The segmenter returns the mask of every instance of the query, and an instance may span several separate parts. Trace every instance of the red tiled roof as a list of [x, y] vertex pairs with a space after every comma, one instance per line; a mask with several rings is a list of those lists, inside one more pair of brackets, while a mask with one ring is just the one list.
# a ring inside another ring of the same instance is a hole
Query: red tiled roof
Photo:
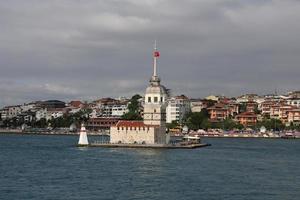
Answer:
[[80, 107], [83, 103], [80, 101], [71, 101], [69, 104], [74, 107]]
[[235, 117], [256, 117], [258, 116], [254, 113], [252, 112], [245, 112], [240, 114], [239, 114]]
[[131, 121], [121, 120], [114, 126], [121, 127], [159, 127], [156, 125], [147, 125], [143, 123], [145, 122], [141, 121]]

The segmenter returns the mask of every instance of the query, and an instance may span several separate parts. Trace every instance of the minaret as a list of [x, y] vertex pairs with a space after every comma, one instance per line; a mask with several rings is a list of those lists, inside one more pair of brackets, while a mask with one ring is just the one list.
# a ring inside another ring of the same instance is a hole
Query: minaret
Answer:
[[89, 145], [89, 144], [86, 131], [84, 123], [81, 124], [80, 135], [78, 143], [79, 146], [85, 146]]

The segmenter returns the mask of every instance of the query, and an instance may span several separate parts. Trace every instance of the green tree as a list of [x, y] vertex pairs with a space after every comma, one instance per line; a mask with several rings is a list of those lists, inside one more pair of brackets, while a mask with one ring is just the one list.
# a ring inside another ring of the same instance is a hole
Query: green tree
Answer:
[[266, 118], [264, 119], [260, 122], [257, 123], [257, 127], [259, 127], [263, 126], [268, 130], [273, 130], [277, 131], [282, 130], [286, 127], [285, 126], [281, 121], [282, 120], [276, 119], [268, 119]]
[[142, 118], [139, 112], [139, 99], [140, 99], [143, 97], [138, 94], [137, 94], [133, 96], [132, 97], [129, 102], [128, 108], [128, 112], [123, 115], [122, 118], [122, 119], [127, 120], [142, 120]]
[[208, 121], [204, 122], [203, 121], [208, 119], [208, 113], [206, 109], [204, 109], [200, 111], [202, 112], [191, 112], [186, 115], [183, 120], [183, 123], [188, 126], [189, 129], [197, 130], [201, 128], [202, 128], [202, 121], [204, 126], [204, 124], [208, 125]]
[[208, 119], [209, 118], [206, 118], [202, 120], [201, 124], [201, 128], [205, 130], [212, 128], [212, 124], [211, 123]]
[[180, 125], [177, 120], [173, 120], [172, 123], [167, 123], [166, 126], [168, 129], [172, 129], [178, 127]]
[[35, 127], [42, 128], [46, 128], [47, 126], [47, 120], [45, 118], [41, 118], [40, 120], [34, 122], [33, 126]]

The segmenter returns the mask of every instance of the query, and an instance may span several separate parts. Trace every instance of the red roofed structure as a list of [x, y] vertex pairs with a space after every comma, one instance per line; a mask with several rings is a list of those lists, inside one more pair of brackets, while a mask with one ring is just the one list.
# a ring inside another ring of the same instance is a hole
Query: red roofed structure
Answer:
[[114, 126], [119, 127], [160, 127], [157, 125], [149, 125], [143, 123], [145, 122], [141, 121], [131, 121], [121, 120]]
[[240, 124], [245, 125], [243, 126], [248, 126], [255, 125], [257, 122], [257, 115], [255, 113], [251, 112], [243, 112], [245, 113], [238, 114], [236, 117], [236, 118]]
[[80, 108], [84, 106], [84, 105], [81, 101], [75, 100], [76, 101], [72, 101], [68, 104], [71, 106], [76, 108]]

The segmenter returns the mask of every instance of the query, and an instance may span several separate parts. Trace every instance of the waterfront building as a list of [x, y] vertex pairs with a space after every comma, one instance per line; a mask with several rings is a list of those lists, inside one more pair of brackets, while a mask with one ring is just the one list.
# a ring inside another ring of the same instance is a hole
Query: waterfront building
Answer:
[[275, 106], [281, 103], [284, 103], [284, 99], [283, 101], [281, 101], [278, 99], [271, 99], [270, 98], [266, 99], [264, 102], [263, 101], [259, 107], [259, 110], [261, 110], [261, 113], [265, 116], [269, 116], [270, 118], [271, 114], [271, 107]]
[[212, 106], [207, 109], [210, 116], [210, 120], [213, 121], [221, 121], [229, 117], [230, 113], [230, 111], [227, 105], [220, 103], [218, 103]]
[[287, 104], [298, 107], [299, 109], [300, 107], [300, 97], [298, 98], [296, 98], [292, 97], [294, 98], [289, 98], [285, 101], [287, 101]]
[[47, 117], [47, 108], [39, 108], [41, 109], [37, 109], [35, 113], [35, 117], [37, 121], [41, 120], [42, 118], [46, 119]]
[[185, 95], [182, 95], [178, 96], [172, 97], [168, 100], [168, 104], [166, 110], [166, 122], [168, 123], [172, 123], [172, 121], [176, 121], [181, 122], [185, 115], [191, 111], [190, 104], [190, 100]]
[[110, 98], [104, 98], [94, 101], [95, 106], [94, 107], [94, 108], [98, 108], [99, 112], [96, 114], [100, 117], [120, 117], [126, 113], [128, 112], [128, 106], [129, 100], [122, 98], [118, 100]]
[[200, 99], [192, 99], [191, 98], [190, 103], [191, 112], [201, 112], [202, 109], [206, 107], [205, 106], [202, 100]]
[[224, 98], [222, 99], [221, 99], [218, 101], [219, 105], [223, 105], [224, 108], [228, 109], [229, 113], [230, 116], [234, 116], [238, 114], [239, 112], [239, 108], [240, 104], [235, 101], [237, 100], [233, 99]]
[[10, 119], [18, 116], [22, 111], [21, 105], [16, 105], [14, 106], [7, 106], [6, 109], [7, 113], [6, 118]]
[[1, 116], [1, 120], [9, 119], [8, 118], [8, 108], [7, 107], [3, 107], [5, 108], [1, 109], [1, 113], [0, 111]]
[[123, 120], [119, 121], [116, 125], [110, 128], [110, 142], [113, 143], [140, 144], [164, 144], [169, 143], [169, 136], [166, 132], [166, 109], [168, 97], [168, 93], [165, 87], [160, 83], [160, 79], [157, 75], [157, 58], [159, 57], [159, 53], [155, 47], [153, 55], [153, 74], [150, 80], [150, 84], [147, 88], [145, 94], [144, 110], [143, 117], [143, 121], [127, 121]]
[[255, 113], [251, 112], [243, 112], [245, 113], [241, 113], [236, 116], [236, 120], [241, 124], [246, 127], [255, 125], [257, 122], [257, 115]]
[[294, 110], [292, 109], [297, 109], [296, 107], [286, 104], [282, 104], [279, 108], [279, 116], [278, 116], [279, 118], [284, 124], [289, 125], [288, 120], [288, 112]]
[[299, 125], [300, 123], [300, 108], [296, 108], [296, 109], [289, 110], [287, 113], [288, 117], [288, 121], [291, 125], [292, 122], [295, 126], [295, 124]]
[[97, 117], [95, 118], [90, 118], [87, 122], [86, 128], [89, 130], [96, 131], [105, 131], [110, 129], [110, 127], [116, 125], [117, 123], [120, 119], [119, 117]]
[[257, 107], [257, 103], [255, 102], [251, 99], [251, 101], [250, 99], [247, 103], [246, 101], [246, 112], [255, 112], [255, 111]]
[[239, 106], [241, 105], [234, 100], [230, 100], [227, 105], [227, 106], [229, 109], [230, 115], [232, 116], [236, 116], [239, 112]]
[[67, 109], [61, 108], [47, 108], [47, 111], [46, 120], [49, 120], [53, 118], [55, 119], [61, 117], [65, 114], [67, 113]]

